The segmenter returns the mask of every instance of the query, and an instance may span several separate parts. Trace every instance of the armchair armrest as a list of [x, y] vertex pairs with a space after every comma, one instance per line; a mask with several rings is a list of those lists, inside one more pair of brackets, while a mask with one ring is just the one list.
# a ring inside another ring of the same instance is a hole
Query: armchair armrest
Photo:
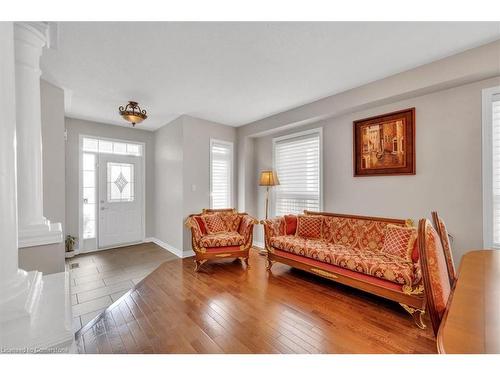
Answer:
[[264, 227], [264, 231], [265, 245], [267, 250], [269, 250], [269, 240], [273, 237], [278, 236], [285, 235], [285, 221], [283, 217], [275, 217], [277, 218], [262, 220], [261, 223]]
[[243, 214], [245, 215], [242, 215], [241, 221], [238, 232], [241, 235], [245, 238], [245, 247], [249, 245], [251, 245], [252, 241], [253, 231], [253, 225], [258, 224], [258, 220], [247, 214]]
[[194, 216], [189, 216], [191, 217], [188, 217], [185, 223], [186, 227], [187, 227], [191, 230], [192, 236], [193, 247], [198, 247], [198, 244], [202, 236], [202, 233], [198, 224]]

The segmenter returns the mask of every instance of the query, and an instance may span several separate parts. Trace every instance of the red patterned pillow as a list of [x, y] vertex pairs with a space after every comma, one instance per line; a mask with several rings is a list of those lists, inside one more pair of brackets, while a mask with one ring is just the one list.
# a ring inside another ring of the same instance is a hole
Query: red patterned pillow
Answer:
[[195, 216], [194, 218], [196, 221], [200, 230], [201, 234], [203, 235], [207, 234], [207, 230], [206, 225], [204, 221], [201, 216]]
[[218, 233], [227, 231], [226, 227], [224, 222], [219, 214], [214, 214], [212, 215], [204, 215], [203, 217], [207, 230], [208, 234], [214, 233]]
[[285, 223], [285, 234], [288, 235], [294, 235], [296, 234], [297, 226], [297, 216], [293, 215], [284, 215]]
[[323, 222], [323, 217], [319, 216], [298, 215], [296, 236], [307, 238], [321, 238]]
[[235, 214], [223, 214], [225, 215], [221, 215], [222, 219], [224, 222], [225, 226], [228, 231], [237, 232], [241, 222], [241, 215]]
[[384, 243], [382, 252], [386, 254], [393, 255], [411, 262], [413, 257], [414, 247], [417, 236], [417, 232], [416, 228], [410, 227], [404, 227], [390, 224], [386, 226], [385, 230]]

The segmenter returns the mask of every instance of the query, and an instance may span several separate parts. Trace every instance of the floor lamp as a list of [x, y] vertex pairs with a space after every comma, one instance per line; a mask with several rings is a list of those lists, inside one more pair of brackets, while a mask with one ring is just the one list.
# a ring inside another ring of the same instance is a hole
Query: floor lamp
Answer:
[[[275, 186], [280, 184], [279, 181], [278, 177], [275, 171], [269, 170], [265, 170], [267, 171], [262, 171], [260, 175], [259, 184], [260, 186], [264, 186], [266, 187], [265, 216], [266, 221], [268, 218], [269, 212], [269, 193], [270, 187]], [[268, 251], [264, 250], [259, 252], [261, 255], [265, 255]]]

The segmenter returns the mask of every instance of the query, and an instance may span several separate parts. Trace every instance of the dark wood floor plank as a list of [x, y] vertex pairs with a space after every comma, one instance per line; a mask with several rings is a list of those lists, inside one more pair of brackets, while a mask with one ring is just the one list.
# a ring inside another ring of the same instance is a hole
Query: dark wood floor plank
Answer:
[[119, 334], [124, 346], [127, 353], [133, 353], [138, 350], [136, 342], [123, 316], [119, 307], [118, 306], [111, 310], [112, 315], [117, 327], [116, 327], [118, 334]]
[[[249, 270], [238, 261], [226, 260], [204, 264], [200, 273], [194, 272], [192, 259], [179, 259], [164, 263], [111, 306], [96, 320], [90, 323], [77, 334], [78, 351], [88, 353], [436, 353], [435, 338], [430, 329], [420, 330], [398, 304], [358, 291], [280, 264], [275, 265], [271, 274], [265, 270], [265, 258], [252, 251]], [[133, 247], [128, 247], [127, 256], [133, 256]]]

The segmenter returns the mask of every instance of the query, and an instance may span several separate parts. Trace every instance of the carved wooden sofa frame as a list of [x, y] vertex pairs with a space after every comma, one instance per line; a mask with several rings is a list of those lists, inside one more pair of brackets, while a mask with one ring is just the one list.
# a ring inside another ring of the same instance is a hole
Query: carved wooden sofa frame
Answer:
[[[425, 312], [426, 299], [422, 280], [418, 285], [412, 287], [405, 285], [398, 290], [393, 287], [389, 287], [392, 282], [381, 283], [379, 278], [372, 283], [365, 281], [370, 278], [377, 279], [376, 277], [362, 274], [336, 266], [273, 248], [268, 242], [269, 238], [267, 234], [267, 226], [264, 224], [265, 238], [265, 245], [267, 252], [267, 270], [271, 271], [272, 266], [276, 262], [282, 263], [339, 283], [394, 301], [399, 303], [412, 317], [416, 325], [422, 329], [427, 328], [422, 319]], [[403, 226], [413, 226], [413, 221], [410, 219], [406, 220], [389, 218], [373, 217], [309, 211], [305, 210], [304, 215], [312, 215], [333, 216], [347, 218], [380, 221]], [[380, 286], [385, 283], [388, 287]], [[260, 223], [265, 224], [265, 220]]]

